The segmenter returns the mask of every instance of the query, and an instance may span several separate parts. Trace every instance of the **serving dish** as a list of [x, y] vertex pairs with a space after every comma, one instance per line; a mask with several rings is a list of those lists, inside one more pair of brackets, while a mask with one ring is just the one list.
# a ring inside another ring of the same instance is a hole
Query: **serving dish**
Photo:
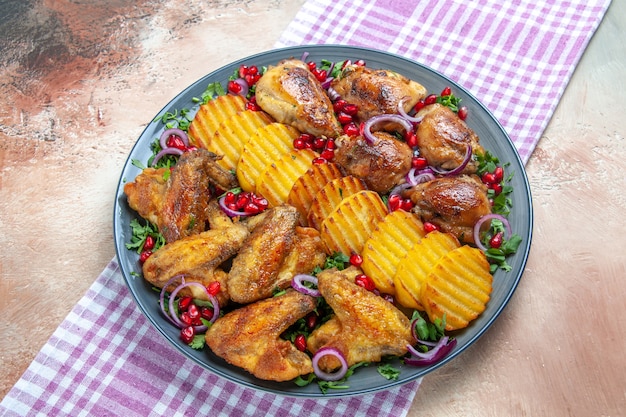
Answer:
[[424, 367], [412, 367], [395, 360], [390, 363], [401, 371], [398, 380], [386, 380], [377, 371], [376, 366], [360, 367], [348, 381], [349, 388], [329, 391], [324, 395], [315, 383], [302, 388], [291, 382], [277, 383], [257, 379], [242, 369], [231, 366], [208, 350], [193, 350], [179, 339], [180, 330], [169, 322], [160, 312], [157, 293], [142, 277], [138, 254], [125, 248], [125, 244], [129, 242], [132, 234], [130, 221], [138, 216], [128, 205], [123, 189], [126, 182], [132, 181], [142, 171], [131, 162], [136, 159], [145, 163], [151, 155], [150, 145], [164, 129], [163, 123], [150, 122], [132, 149], [123, 168], [115, 196], [113, 225], [116, 253], [122, 273], [131, 292], [141, 310], [156, 329], [185, 356], [207, 370], [244, 386], [282, 395], [313, 398], [339, 397], [369, 393], [387, 389], [415, 380], [452, 361], [482, 336], [502, 312], [512, 296], [523, 274], [531, 244], [533, 217], [530, 188], [521, 160], [512, 142], [500, 124], [483, 104], [460, 85], [426, 66], [390, 53], [365, 48], [336, 45], [310, 45], [278, 49], [257, 54], [234, 62], [208, 74], [192, 84], [173, 99], [155, 116], [154, 120], [171, 111], [188, 108], [194, 113], [197, 108], [193, 98], [200, 97], [210, 83], [219, 82], [225, 85], [229, 78], [240, 65], [268, 66], [290, 57], [298, 58], [308, 53], [307, 60], [319, 62], [323, 59], [335, 62], [349, 59], [353, 61], [364, 59], [370, 68], [383, 68], [396, 71], [421, 83], [430, 92], [438, 92], [448, 85], [470, 112], [466, 122], [479, 136], [483, 147], [499, 158], [502, 164], [508, 164], [505, 171], [514, 173], [511, 184], [514, 190], [511, 197], [513, 206], [509, 221], [514, 232], [523, 239], [517, 253], [506, 259], [512, 268], [509, 272], [495, 271], [491, 298], [485, 311], [465, 329], [453, 334], [458, 343], [449, 355], [437, 364]]

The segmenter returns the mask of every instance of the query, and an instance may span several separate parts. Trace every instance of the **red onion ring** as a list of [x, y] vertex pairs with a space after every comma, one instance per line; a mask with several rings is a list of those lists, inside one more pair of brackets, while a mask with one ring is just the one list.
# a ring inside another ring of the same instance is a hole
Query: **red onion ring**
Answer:
[[310, 288], [303, 285], [303, 281], [307, 281], [317, 286], [318, 284], [318, 279], [312, 275], [302, 274], [297, 274], [292, 278], [291, 286], [297, 291], [306, 295], [317, 297], [321, 296], [320, 290]]
[[187, 148], [189, 146], [189, 142], [187, 133], [182, 130], [178, 128], [171, 128], [166, 130], [160, 135], [159, 142], [162, 149], [168, 148], [167, 141], [170, 136], [175, 135], [181, 138], [181, 139]]
[[177, 148], [169, 147], [167, 147], [156, 154], [152, 162], [152, 166], [156, 166], [157, 162], [164, 156], [169, 154], [170, 155], [175, 155], [179, 156], [183, 154], [183, 151]]
[[329, 97], [333, 102], [339, 99], [340, 98], [340, 94], [333, 88], [328, 86], [327, 93]]
[[422, 170], [418, 170], [415, 168], [411, 168], [407, 174], [405, 178], [407, 182], [412, 186], [422, 183], [430, 181], [435, 179], [435, 176], [432, 170], [428, 168]]
[[[312, 364], [314, 371], [315, 375], [320, 379], [327, 381], [337, 381], [342, 379], [346, 374], [348, 370], [348, 365], [346, 360], [342, 353], [337, 349], [333, 347], [323, 347], [316, 352], [313, 356], [312, 360]], [[326, 355], [330, 355], [336, 357], [340, 361], [341, 365], [339, 370], [331, 373], [323, 371], [319, 368], [318, 363], [321, 358]]]
[[471, 144], [467, 144], [466, 153], [463, 160], [460, 165], [455, 168], [451, 170], [445, 170], [437, 168], [433, 166], [430, 167], [434, 172], [441, 175], [450, 176], [457, 175], [461, 173], [465, 168], [471, 159], [472, 157], [472, 149]]
[[180, 327], [178, 322], [174, 320], [170, 314], [165, 309], [164, 301], [166, 290], [169, 286], [173, 284], [176, 280], [181, 279], [182, 284], [185, 282], [184, 275], [180, 274], [175, 276], [168, 280], [161, 290], [159, 299], [159, 303], [161, 311], [170, 322], [175, 325]]
[[[195, 286], [203, 289], [207, 295], [213, 307], [213, 316], [210, 321], [212, 324], [219, 316], [220, 310], [219, 303], [215, 297], [209, 293], [205, 286], [198, 282], [185, 282], [183, 277], [180, 285], [179, 285], [170, 293], [168, 306], [169, 310], [169, 315], [175, 325], [176, 324], [179, 328], [183, 328], [187, 326], [175, 315], [174, 303], [176, 296], [180, 290], [186, 287]], [[199, 334], [207, 331], [208, 327], [204, 325], [193, 326], [195, 331]], [[167, 285], [163, 288], [167, 288]]]
[[222, 197], [218, 199], [218, 203], [222, 210], [230, 217], [241, 217], [250, 216], [251, 214], [244, 211], [240, 211], [234, 210], [228, 207], [225, 203], [225, 196], [222, 196]]
[[373, 135], [371, 130], [373, 126], [379, 123], [384, 122], [388, 122], [400, 124], [404, 128], [405, 132], [411, 132], [413, 129], [413, 125], [407, 120], [403, 117], [397, 114], [384, 114], [380, 115], [374, 116], [366, 121], [363, 127], [363, 136], [367, 142], [371, 144], [375, 142], [375, 139]]
[[423, 116], [417, 117], [410, 116], [404, 109], [403, 104], [406, 100], [410, 99], [410, 97], [403, 97], [398, 103], [398, 109], [397, 109], [399, 114], [408, 121], [415, 124], [419, 123], [423, 120]]
[[427, 366], [438, 362], [446, 356], [455, 347], [457, 342], [456, 339], [451, 339], [447, 336], [442, 336], [434, 347], [426, 352], [421, 352], [419, 351], [411, 345], [407, 345], [407, 348], [412, 356], [404, 359], [405, 364], [413, 366]]
[[474, 226], [473, 231], [473, 237], [475, 245], [480, 249], [484, 251], [488, 250], [488, 248], [484, 246], [480, 240], [480, 230], [482, 226], [485, 222], [490, 221], [494, 219], [500, 220], [503, 224], [509, 237], [512, 235], [512, 230], [509, 222], [507, 218], [499, 214], [491, 213], [483, 216], [478, 220]]

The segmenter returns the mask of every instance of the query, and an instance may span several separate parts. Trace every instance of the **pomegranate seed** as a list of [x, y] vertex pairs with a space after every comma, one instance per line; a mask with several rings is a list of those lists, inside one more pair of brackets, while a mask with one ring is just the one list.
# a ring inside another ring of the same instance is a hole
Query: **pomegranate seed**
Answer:
[[313, 71], [318, 68], [317, 67], [316, 63], [314, 61], [310, 61], [306, 63], [310, 71]]
[[244, 212], [250, 214], [256, 214], [260, 213], [261, 210], [260, 209], [255, 203], [251, 202], [248, 202], [243, 209]]
[[269, 205], [268, 200], [264, 198], [260, 197], [257, 197], [253, 198], [254, 203], [262, 210], [260, 211], [267, 209]]
[[414, 108], [416, 112], [422, 109], [425, 105], [425, 101], [423, 100], [419, 100], [414, 107]]
[[363, 262], [363, 258], [361, 255], [357, 254], [352, 254], [349, 259], [350, 264], [357, 267], [360, 267]]
[[185, 311], [181, 313], [179, 317], [182, 322], [187, 326], [193, 325], [192, 324], [192, 320], [188, 312], [186, 311]]
[[496, 182], [495, 176], [493, 173], [487, 172], [483, 174], [481, 178], [482, 182], [486, 184], [492, 184]]
[[498, 183], [493, 183], [488, 185], [488, 187], [492, 189], [494, 191], [495, 195], [499, 195], [502, 191], [502, 185]]
[[466, 120], [466, 119], [468, 115], [468, 108], [465, 106], [463, 106], [459, 108], [457, 113], [458, 115], [461, 120]]
[[403, 199], [400, 204], [400, 206], [399, 208], [403, 210], [408, 212], [409, 211], [414, 207], [413, 202], [409, 199]]
[[307, 345], [306, 339], [304, 335], [302, 334], [298, 334], [294, 340], [294, 344], [298, 350], [302, 351], [302, 352], [306, 351]]
[[353, 116], [355, 116], [358, 112], [358, 106], [354, 104], [348, 103], [346, 104], [345, 104], [342, 110], [342, 111], [348, 115]]
[[343, 125], [353, 122], [353, 117], [350, 115], [342, 111], [342, 112], [339, 113], [337, 117], [339, 122]]
[[355, 284], [360, 286], [364, 288], [369, 291], [373, 291], [377, 288], [376, 287], [372, 279], [371, 278], [364, 274], [360, 274], [355, 277]]
[[180, 137], [176, 135], [173, 134], [168, 137], [166, 144], [168, 147], [173, 148], [180, 149], [178, 150], [184, 151], [186, 150], [186, 146]]
[[327, 71], [322, 69], [316, 69], [312, 71], [313, 74], [318, 81], [323, 82], [327, 79]]
[[305, 142], [312, 142], [315, 138], [312, 134], [304, 133], [302, 133], [299, 137]]
[[212, 320], [214, 314], [213, 310], [207, 307], [202, 307], [200, 310], [200, 314], [203, 319], [208, 320]]
[[258, 75], [258, 67], [254, 65], [253, 65], [248, 68], [247, 73], [249, 75], [255, 76]]
[[447, 86], [441, 91], [440, 95], [443, 96], [450, 96], [452, 92], [450, 87], [448, 86]]
[[314, 164], [319, 165], [324, 164], [328, 162], [327, 160], [321, 157], [317, 157], [312, 160], [313, 165]]
[[366, 66], [366, 62], [362, 59], [357, 60], [354, 64], [354, 65], [358, 66], [362, 66], [362, 67]]
[[503, 241], [503, 236], [502, 232], [499, 232], [494, 235], [491, 238], [489, 242], [490, 246], [493, 248], [498, 248], [502, 245]]
[[300, 150], [305, 149], [306, 145], [306, 142], [301, 137], [297, 137], [299, 138], [294, 139], [293, 143], [293, 147], [298, 150]]
[[440, 230], [440, 227], [437, 225], [428, 221], [423, 223], [424, 229], [425, 232], [428, 233]]
[[502, 182], [502, 181], [504, 177], [504, 171], [502, 167], [501, 166], [497, 166], [494, 170], [493, 175], [494, 173], [495, 181], [495, 182], [499, 183]]
[[260, 106], [255, 102], [249, 101], [246, 104], [246, 109], [248, 110], [255, 111], [259, 111], [261, 110]]
[[319, 318], [317, 314], [313, 312], [314, 313], [309, 313], [306, 317], [306, 324], [307, 328], [311, 330], [314, 329], [318, 322], [318, 318]]
[[181, 339], [184, 343], [189, 344], [193, 341], [195, 334], [195, 330], [193, 326], [187, 326], [181, 330], [181, 334], [180, 335]]
[[235, 194], [232, 192], [230, 191], [226, 193], [224, 201], [227, 204], [233, 204], [235, 203], [237, 198]]
[[215, 296], [220, 292], [221, 286], [220, 282], [217, 281], [213, 281], [207, 285], [207, 291], [210, 295]]
[[200, 311], [197, 306], [196, 304], [191, 303], [188, 307], [188, 308], [187, 312], [192, 322], [199, 318], [200, 316]]
[[312, 144], [314, 149], [324, 149], [326, 144], [326, 140], [322, 137], [318, 137], [314, 139]]
[[320, 154], [320, 157], [328, 161], [331, 161], [334, 157], [334, 151], [327, 149]]
[[394, 194], [389, 196], [388, 200], [388, 204], [390, 211], [396, 211], [399, 207], [401, 202], [401, 198], [398, 194]]
[[228, 91], [233, 94], [239, 94], [242, 90], [242, 86], [234, 81], [233, 82], [232, 80], [228, 82], [227, 87]]
[[155, 240], [153, 236], [148, 235], [145, 240], [143, 247], [143, 249], [144, 251], [153, 249], [155, 244]]
[[348, 104], [346, 100], [342, 99], [338, 99], [338, 100], [334, 102], [333, 107], [334, 111], [338, 114], [343, 111], [344, 107]]
[[410, 131], [411, 132], [407, 132], [405, 136], [405, 141], [409, 147], [414, 148], [418, 146], [418, 140], [416, 135], [414, 132]]
[[430, 105], [436, 103], [437, 96], [435, 94], [431, 94], [424, 99], [424, 104], [426, 105]]
[[353, 136], [357, 136], [360, 134], [360, 130], [358, 126], [354, 123], [350, 123], [343, 126], [343, 130], [345, 134], [352, 137]]
[[423, 157], [419, 156], [415, 156], [412, 158], [411, 165], [412, 167], [418, 170], [420, 170], [424, 169], [428, 167], [428, 161]]
[[140, 257], [139, 259], [142, 264], [152, 255], [152, 251], [148, 250], [145, 250], [141, 252]]
[[242, 209], [250, 202], [250, 199], [249, 194], [244, 192], [245, 193], [242, 193], [238, 194], [238, 199], [237, 197], [236, 204], [237, 208], [241, 210]]
[[334, 150], [336, 149], [336, 145], [333, 139], [328, 139], [326, 142], [325, 148], [329, 150]]
[[239, 75], [242, 79], [247, 73], [248, 75], [249, 68], [245, 65], [241, 65], [239, 69]]
[[179, 311], [184, 312], [182, 311], [187, 311], [187, 310], [192, 303], [193, 299], [191, 296], [180, 297], [178, 304]]

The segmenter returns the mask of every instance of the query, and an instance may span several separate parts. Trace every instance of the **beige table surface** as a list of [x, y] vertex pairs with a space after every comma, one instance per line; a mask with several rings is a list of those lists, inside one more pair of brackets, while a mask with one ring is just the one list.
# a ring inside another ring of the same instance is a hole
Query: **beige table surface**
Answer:
[[[182, 0], [128, 2], [111, 0], [104, 2], [8, 2], [19, 10], [4, 10], [0, 28], [3, 39], [0, 79], [0, 396], [5, 395], [60, 323], [114, 255], [112, 228], [113, 196], [125, 158], [147, 122], [178, 92], [210, 71], [236, 59], [271, 48], [304, 1]], [[534, 238], [526, 272], [510, 304], [490, 330], [463, 355], [425, 378], [408, 416], [626, 416], [626, 226], [622, 216], [626, 207], [626, 96], [626, 0], [614, 0], [578, 67], [549, 126], [527, 166], [535, 212]]]

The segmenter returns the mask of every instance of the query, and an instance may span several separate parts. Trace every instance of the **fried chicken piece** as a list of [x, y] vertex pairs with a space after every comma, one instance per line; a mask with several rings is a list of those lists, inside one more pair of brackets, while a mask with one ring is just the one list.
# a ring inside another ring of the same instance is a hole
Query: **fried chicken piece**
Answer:
[[125, 184], [124, 188], [130, 207], [136, 211], [142, 216], [157, 226], [167, 242], [172, 242], [181, 238], [199, 233], [206, 230], [207, 220], [206, 208], [210, 196], [209, 183], [213, 183], [223, 189], [229, 189], [237, 185], [236, 177], [215, 163], [219, 158], [214, 154], [202, 149], [191, 152], [187, 152], [182, 155], [171, 172], [170, 178], [165, 179], [166, 169], [146, 168], [133, 182]]
[[404, 99], [403, 107], [406, 112], [410, 112], [417, 102], [425, 97], [427, 92], [424, 86], [393, 71], [381, 69], [371, 69], [363, 66], [353, 65], [348, 65], [343, 70], [340, 76], [331, 82], [331, 87], [344, 99], [348, 102], [358, 106], [357, 121], [365, 121], [374, 116], [382, 114], [397, 114], [400, 101]]
[[[479, 137], [449, 107], [439, 104], [433, 104], [425, 107], [416, 114], [423, 118], [416, 131], [421, 156], [425, 157], [430, 165], [450, 170], [458, 167], [465, 158], [468, 143], [471, 146], [473, 153], [485, 153], [479, 142]], [[477, 168], [475, 161], [470, 160], [463, 172], [469, 174], [475, 173]]]
[[402, 182], [411, 167], [412, 151], [407, 144], [396, 139], [391, 134], [381, 131], [372, 133], [376, 141], [370, 144], [362, 136], [352, 137], [344, 135], [335, 140], [336, 146], [334, 161], [343, 167], [347, 174], [360, 178], [364, 181], [369, 189], [381, 193], [385, 193], [398, 184]]
[[491, 213], [491, 205], [488, 198], [486, 185], [482, 183], [476, 175], [459, 175], [461, 176], [441, 177], [412, 187], [404, 192], [404, 196], [408, 196], [415, 205], [413, 211], [424, 221], [428, 221], [439, 226], [442, 231], [454, 234], [463, 243], [473, 243], [473, 228], [476, 222], [484, 215]]
[[[218, 267], [238, 252], [249, 234], [248, 230], [243, 224], [233, 223], [229, 227], [224, 226], [180, 239], [165, 245], [151, 255], [143, 264], [143, 275], [145, 279], [156, 287], [163, 288], [167, 281], [178, 275], [184, 276], [186, 280], [199, 282], [206, 286], [214, 281], [220, 282], [220, 293], [216, 296], [221, 305], [225, 305], [229, 299], [227, 286], [227, 274]], [[206, 294], [195, 286], [181, 290], [181, 295], [192, 295], [197, 298], [207, 299]]]
[[281, 205], [269, 210], [266, 216], [254, 229], [243, 245], [239, 253], [233, 260], [228, 279], [228, 286], [231, 299], [236, 302], [244, 304], [249, 303], [272, 296], [275, 290], [289, 287], [292, 277], [299, 273], [308, 273], [317, 266], [323, 264], [325, 257], [324, 247], [318, 232], [314, 229], [298, 227], [299, 215], [295, 208], [287, 205]]
[[296, 321], [314, 310], [317, 304], [314, 298], [289, 289], [285, 294], [256, 302], [230, 312], [215, 321], [205, 335], [206, 343], [215, 354], [235, 366], [241, 367], [260, 379], [276, 381], [286, 381], [313, 372], [311, 360], [307, 354], [298, 350], [291, 342], [280, 338], [281, 334]]
[[[361, 361], [372, 362], [380, 361], [386, 355], [404, 355], [407, 351], [406, 345], [412, 343], [412, 335], [410, 329], [410, 322], [406, 315], [396, 308], [392, 303], [354, 283], [355, 276], [362, 273], [358, 268], [350, 267], [341, 271], [334, 269], [325, 270], [318, 275], [318, 288], [324, 298], [336, 315], [314, 331], [307, 340], [307, 349], [313, 353], [324, 347], [334, 347], [342, 353], [350, 366]], [[328, 372], [340, 367], [339, 361], [330, 355], [320, 358], [319, 364], [322, 369]]]
[[318, 136], [336, 137], [342, 132], [342, 128], [336, 117], [330, 99], [321, 85], [303, 61], [295, 59], [287, 59], [268, 69], [257, 83], [255, 91], [257, 103], [262, 109], [273, 117], [276, 121], [290, 125], [303, 132]]

